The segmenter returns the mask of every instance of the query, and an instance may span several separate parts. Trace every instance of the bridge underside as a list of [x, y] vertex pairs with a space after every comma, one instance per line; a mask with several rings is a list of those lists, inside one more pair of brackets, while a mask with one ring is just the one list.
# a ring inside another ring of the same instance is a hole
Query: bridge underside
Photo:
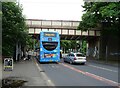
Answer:
[[42, 31], [50, 31], [52, 32], [57, 31], [60, 35], [60, 39], [63, 40], [79, 40], [86, 39], [84, 40], [89, 40], [93, 41], [91, 39], [95, 40], [96, 39], [99, 37], [100, 37], [100, 29], [98, 28], [94, 28], [92, 29], [91, 27], [91, 30], [84, 31], [80, 30], [77, 30], [77, 29], [79, 25], [80, 21], [73, 21], [57, 20], [46, 20], [32, 19], [28, 19], [27, 18], [26, 23], [29, 29], [28, 32], [30, 35], [39, 36], [39, 33]]
[[97, 37], [93, 36], [85, 36], [73, 35], [60, 35], [60, 39], [63, 40], [80, 40], [84, 39], [87, 40], [99, 38], [96, 36]]
[[[83, 40], [84, 39], [88, 41], [92, 39], [95, 39], [93, 40], [100, 38], [97, 36], [85, 36], [73, 35], [60, 35], [60, 40]], [[39, 39], [39, 34], [34, 34], [36, 35], [31, 34], [31, 36], [35, 39]]]

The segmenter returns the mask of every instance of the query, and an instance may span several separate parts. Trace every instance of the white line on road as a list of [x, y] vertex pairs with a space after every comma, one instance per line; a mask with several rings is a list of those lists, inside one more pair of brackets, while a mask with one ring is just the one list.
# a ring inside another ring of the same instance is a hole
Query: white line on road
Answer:
[[[40, 73], [42, 76], [44, 81], [46, 81], [47, 86], [55, 86], [52, 81], [48, 78], [46, 74], [42, 72], [42, 73]], [[39, 71], [39, 72], [42, 71], [42, 70], [36, 61], [37, 60], [34, 61]]]
[[52, 65], [52, 68], [56, 67]]
[[93, 65], [87, 65], [95, 68], [96, 68], [105, 70], [113, 72], [117, 72], [119, 71], [108, 69], [109, 68], [105, 68]]

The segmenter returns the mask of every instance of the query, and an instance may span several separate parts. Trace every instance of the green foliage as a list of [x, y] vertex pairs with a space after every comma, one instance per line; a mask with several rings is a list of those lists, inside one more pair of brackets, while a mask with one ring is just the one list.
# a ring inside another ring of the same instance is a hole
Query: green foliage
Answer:
[[32, 36], [27, 36], [27, 39], [26, 44], [28, 49], [33, 49], [33, 48], [36, 43], [36, 39], [32, 39]]
[[85, 31], [91, 28], [94, 28], [98, 26], [98, 24], [102, 26], [103, 27], [105, 28], [103, 29], [111, 29], [116, 31], [120, 30], [117, 28], [119, 28], [120, 20], [120, 3], [116, 2], [85, 2], [84, 6], [82, 7], [86, 10], [83, 10], [87, 13], [83, 14], [82, 19], [82, 20], [79, 25], [78, 28], [79, 29]]
[[0, 18], [2, 15], [2, 11], [0, 11]]
[[86, 49], [87, 43], [84, 39], [82, 42], [81, 51], [83, 54], [86, 54]]
[[61, 47], [62, 47], [66, 49], [67, 51], [71, 46], [71, 41], [67, 40], [61, 40], [61, 45], [60, 43]]
[[21, 7], [20, 7], [13, 2], [2, 2], [2, 41], [3, 39], [2, 44], [3, 42], [2, 47], [2, 54], [5, 56], [12, 56], [13, 54], [13, 53], [16, 43], [20, 42], [23, 45], [27, 44], [26, 43], [27, 35], [26, 31], [27, 27], [26, 28], [25, 20], [22, 14], [22, 10]]
[[73, 49], [77, 48], [77, 45], [76, 40], [61, 40], [61, 47], [65, 49], [67, 51], [69, 51], [69, 49]]

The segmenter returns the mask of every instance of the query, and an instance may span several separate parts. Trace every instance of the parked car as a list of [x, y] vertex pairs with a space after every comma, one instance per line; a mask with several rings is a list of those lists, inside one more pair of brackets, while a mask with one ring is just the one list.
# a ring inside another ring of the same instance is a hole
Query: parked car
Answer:
[[64, 60], [64, 62], [69, 62], [71, 64], [76, 63], [85, 64], [86, 62], [86, 56], [81, 53], [70, 53], [63, 58]]

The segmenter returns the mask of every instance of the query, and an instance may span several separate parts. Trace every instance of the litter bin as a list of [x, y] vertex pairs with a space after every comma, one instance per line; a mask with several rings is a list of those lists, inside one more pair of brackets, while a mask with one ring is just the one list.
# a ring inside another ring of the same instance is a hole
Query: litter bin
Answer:
[[5, 58], [4, 61], [4, 71], [12, 71], [13, 69], [13, 59], [11, 58]]

